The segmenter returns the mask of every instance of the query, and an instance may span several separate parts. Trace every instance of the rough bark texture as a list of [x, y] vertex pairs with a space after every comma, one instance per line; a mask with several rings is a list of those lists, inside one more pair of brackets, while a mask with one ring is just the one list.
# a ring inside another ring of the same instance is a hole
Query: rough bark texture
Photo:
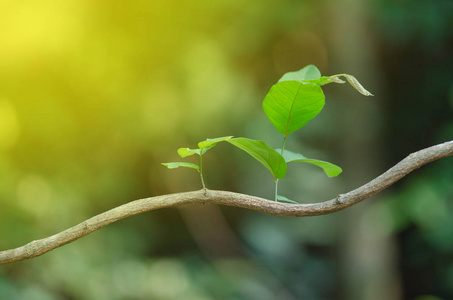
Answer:
[[311, 204], [289, 204], [279, 203], [261, 198], [232, 192], [211, 190], [202, 190], [190, 192], [165, 195], [136, 200], [102, 213], [64, 231], [43, 239], [33, 241], [21, 247], [0, 252], [0, 265], [29, 259], [39, 256], [56, 248], [72, 242], [94, 231], [124, 218], [153, 210], [187, 204], [200, 203], [218, 204], [254, 210], [276, 216], [297, 217], [314, 216], [332, 213], [349, 207], [380, 192], [412, 171], [426, 164], [453, 154], [453, 141], [430, 147], [411, 154], [386, 172], [368, 183], [352, 191], [340, 195], [334, 199], [323, 202]]

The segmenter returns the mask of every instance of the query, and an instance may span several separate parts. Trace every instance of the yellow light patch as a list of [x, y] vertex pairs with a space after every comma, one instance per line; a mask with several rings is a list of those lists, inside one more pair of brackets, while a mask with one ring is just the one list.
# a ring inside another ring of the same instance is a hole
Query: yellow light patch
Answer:
[[0, 98], [0, 151], [10, 149], [16, 143], [19, 136], [19, 130], [20, 132], [19, 123], [16, 111], [11, 102], [3, 98]]

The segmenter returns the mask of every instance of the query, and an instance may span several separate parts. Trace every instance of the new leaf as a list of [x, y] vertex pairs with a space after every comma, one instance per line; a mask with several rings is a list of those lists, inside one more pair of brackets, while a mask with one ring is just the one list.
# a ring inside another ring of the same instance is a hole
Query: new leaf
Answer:
[[349, 83], [349, 84], [360, 93], [363, 95], [368, 96], [375, 96], [372, 94], [362, 86], [358, 80], [353, 76], [348, 74], [337, 74], [339, 75], [328, 76], [324, 76], [317, 79], [311, 79], [303, 80], [303, 82], [308, 83], [316, 84], [322, 86], [331, 83], [336, 83], [343, 84], [347, 81], [345, 81], [339, 78], [344, 76]]

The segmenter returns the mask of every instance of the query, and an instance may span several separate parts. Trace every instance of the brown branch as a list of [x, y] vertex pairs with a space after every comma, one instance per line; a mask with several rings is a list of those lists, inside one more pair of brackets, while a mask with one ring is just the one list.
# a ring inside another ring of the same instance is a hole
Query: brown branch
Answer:
[[430, 147], [411, 154], [386, 172], [364, 185], [352, 191], [340, 195], [334, 199], [319, 203], [309, 204], [284, 204], [248, 195], [224, 191], [204, 190], [183, 193], [164, 195], [137, 200], [112, 209], [89, 219], [75, 226], [49, 237], [31, 242], [21, 247], [0, 252], [0, 265], [29, 259], [39, 256], [56, 248], [72, 242], [94, 231], [124, 218], [145, 212], [158, 209], [193, 203], [216, 204], [245, 208], [277, 216], [299, 217], [329, 214], [351, 206], [380, 192], [409, 173], [422, 166], [436, 160], [449, 156], [453, 154], [453, 140], [445, 143]]

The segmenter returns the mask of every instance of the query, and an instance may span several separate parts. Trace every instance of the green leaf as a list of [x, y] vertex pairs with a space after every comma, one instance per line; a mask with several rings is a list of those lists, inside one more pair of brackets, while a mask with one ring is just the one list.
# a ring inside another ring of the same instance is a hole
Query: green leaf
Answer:
[[278, 131], [286, 136], [304, 126], [309, 121], [315, 117], [322, 109], [325, 103], [325, 97], [319, 85], [311, 84], [306, 84], [295, 81], [284, 81], [278, 83], [273, 86], [263, 101], [263, 109], [266, 115]]
[[[341, 172], [342, 174], [342, 169], [338, 166], [328, 162], [314, 159], [310, 159], [306, 157], [301, 154], [292, 152], [287, 150], [286, 149], [283, 153], [283, 157], [284, 157], [286, 163], [295, 162], [302, 162], [312, 164], [322, 168], [328, 177], [333, 177], [338, 176]], [[281, 149], [277, 149], [275, 150], [281, 152]]]
[[317, 67], [313, 65], [307, 65], [307, 66], [298, 71], [293, 72], [289, 72], [283, 75], [278, 82], [289, 81], [297, 81], [308, 80], [317, 79], [321, 77], [321, 74]]
[[277, 152], [262, 141], [255, 140], [244, 138], [233, 138], [235, 139], [228, 140], [228, 142], [246, 152], [257, 160], [267, 168], [271, 173], [275, 179], [281, 179], [285, 177], [287, 170], [286, 164], [283, 157]]
[[179, 148], [177, 151], [181, 158], [186, 158], [184, 157], [190, 156], [196, 154], [200, 155], [201, 153], [201, 149], [195, 149], [183, 148]]
[[234, 136], [225, 136], [227, 137], [222, 137], [210, 139], [209, 138], [202, 142], [198, 143], [198, 147], [201, 149], [208, 147], [213, 147], [219, 142], [230, 140]]
[[184, 158], [188, 156], [195, 155], [193, 154], [201, 155], [205, 154], [207, 151], [213, 147], [219, 142], [228, 140], [232, 138], [232, 136], [226, 136], [228, 137], [223, 137], [212, 139], [206, 139], [206, 140], [199, 143], [198, 142], [199, 149], [181, 148], [180, 147], [177, 151], [180, 156], [180, 157]]
[[298, 202], [291, 200], [281, 195], [277, 195], [277, 200], [282, 202], [286, 202], [290, 203], [299, 204]]
[[180, 167], [184, 167], [191, 168], [198, 170], [199, 170], [199, 166], [195, 164], [191, 163], [183, 162], [170, 162], [168, 163], [163, 163], [161, 164], [167, 167], [167, 168], [172, 169]]

